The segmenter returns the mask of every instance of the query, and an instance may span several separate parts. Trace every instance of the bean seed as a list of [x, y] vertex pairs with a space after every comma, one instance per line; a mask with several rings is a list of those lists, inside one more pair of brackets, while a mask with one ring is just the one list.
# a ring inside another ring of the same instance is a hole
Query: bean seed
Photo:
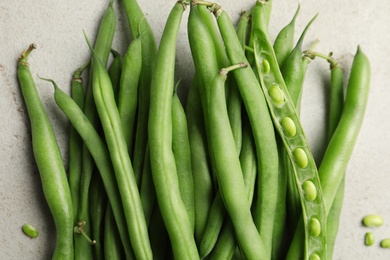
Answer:
[[295, 161], [298, 166], [298, 167], [302, 168], [306, 168], [308, 164], [308, 158], [306, 152], [301, 148], [296, 148], [293, 152], [293, 156]]
[[29, 237], [31, 238], [35, 238], [39, 236], [39, 232], [32, 226], [28, 224], [25, 224], [22, 228], [23, 232]]
[[381, 247], [384, 248], [390, 248], [390, 238], [386, 238], [388, 239], [383, 239], [380, 244]]
[[365, 216], [363, 220], [363, 224], [368, 227], [378, 227], [383, 225], [384, 223], [384, 221], [382, 217], [378, 215], [372, 214], [370, 215]]
[[309, 259], [310, 260], [319, 260], [322, 259], [318, 256], [320, 255], [314, 254], [312, 254]]
[[273, 102], [279, 105], [280, 104], [282, 104], [285, 100], [282, 90], [280, 89], [278, 85], [274, 84], [268, 90], [270, 96]]
[[270, 65], [268, 61], [269, 60], [263, 59], [262, 64], [262, 69], [264, 74], [266, 74], [270, 72]]
[[372, 232], [367, 232], [365, 235], [365, 244], [366, 246], [370, 246], [374, 244], [375, 240], [375, 238]]
[[302, 188], [304, 191], [304, 195], [306, 199], [310, 201], [314, 201], [316, 199], [317, 195], [317, 190], [313, 182], [308, 180], [303, 183]]
[[321, 231], [321, 225], [318, 219], [313, 217], [309, 221], [309, 227], [310, 233], [312, 236], [317, 237], [320, 235]]
[[282, 119], [281, 124], [284, 132], [287, 137], [291, 137], [295, 136], [296, 132], [296, 126], [293, 120], [289, 117], [286, 117]]

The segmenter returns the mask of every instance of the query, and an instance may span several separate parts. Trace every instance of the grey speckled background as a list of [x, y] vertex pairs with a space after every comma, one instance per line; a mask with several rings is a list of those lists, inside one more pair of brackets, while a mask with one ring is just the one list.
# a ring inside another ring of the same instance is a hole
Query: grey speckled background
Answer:
[[[28, 121], [16, 78], [16, 60], [21, 51], [34, 41], [38, 47], [30, 57], [32, 74], [55, 79], [61, 88], [68, 91], [71, 73], [87, 59], [89, 52], [81, 30], [93, 37], [108, 0], [60, 1], [39, 0], [17, 1], [0, 1], [0, 123], [0, 259], [49, 259], [52, 251], [55, 238], [52, 219], [42, 193], [39, 176], [32, 157]], [[302, 1], [301, 13], [297, 21], [297, 36], [313, 15], [319, 12], [319, 16], [309, 32], [305, 44], [306, 49], [315, 38], [320, 40], [317, 50], [325, 53], [332, 51], [343, 67], [348, 71], [358, 43], [371, 60], [372, 70], [372, 85], [366, 117], [351, 161], [348, 168], [345, 201], [334, 259], [390, 259], [390, 250], [379, 248], [379, 240], [390, 236], [390, 160], [390, 122], [388, 118], [390, 91], [389, 73], [390, 69], [390, 1], [341, 0], [313, 1]], [[328, 76], [327, 63], [316, 60], [310, 65], [304, 91], [302, 121], [313, 152], [316, 158], [321, 158], [323, 147], [325, 94], [324, 85]], [[37, 80], [39, 90], [54, 126], [66, 161], [66, 120], [53, 102], [53, 89], [46, 83]], [[183, 84], [188, 86], [193, 71], [186, 31], [187, 12], [184, 17], [177, 47], [177, 78], [184, 78]], [[158, 41], [161, 35], [165, 21], [174, 1], [152, 1], [140, 0], [140, 4], [152, 26]], [[272, 38], [290, 20], [297, 6], [297, 1], [275, 1], [270, 26]], [[370, 248], [363, 246], [363, 236], [368, 229], [361, 226], [361, 218], [368, 213], [378, 213], [385, 218], [385, 226], [373, 230], [378, 242]], [[114, 3], [118, 14], [118, 32], [113, 47], [123, 54], [130, 39], [121, 3]], [[249, 9], [253, 4], [253, 0], [232, 1], [234, 0], [219, 1], [230, 16], [236, 22], [240, 11]], [[37, 227], [41, 234], [40, 238], [32, 240], [23, 235], [20, 228], [26, 222]]]

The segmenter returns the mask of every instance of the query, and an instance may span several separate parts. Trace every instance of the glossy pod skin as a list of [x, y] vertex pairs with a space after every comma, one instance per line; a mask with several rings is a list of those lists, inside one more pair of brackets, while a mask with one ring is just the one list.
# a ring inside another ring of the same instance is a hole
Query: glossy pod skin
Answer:
[[44, 107], [41, 101], [31, 73], [27, 59], [32, 50], [35, 48], [35, 45], [30, 45], [29, 49], [23, 52], [19, 58], [17, 73], [20, 86], [30, 120], [33, 153], [40, 175], [43, 191], [47, 202], [53, 217], [56, 228], [56, 236], [57, 238], [54, 253], [52, 258], [60, 260], [73, 259], [74, 255], [73, 238], [73, 212], [71, 195], [63, 162], [55, 135]]
[[[266, 233], [270, 232], [272, 235], [273, 216], [276, 206], [276, 196], [269, 196], [269, 194], [275, 194], [278, 186], [278, 158], [274, 127], [269, 113], [261, 113], [268, 110], [265, 99], [258, 82], [256, 76], [251, 68], [248, 67], [233, 71], [242, 99], [252, 126], [258, 162], [258, 172], [263, 173], [259, 175], [258, 182], [261, 183], [258, 190], [256, 199], [257, 203], [254, 216], [254, 221], [262, 237], [263, 231], [267, 230]], [[243, 50], [242, 46], [230, 19], [226, 12], [217, 8], [214, 13], [223, 39], [225, 43], [227, 53], [230, 60], [233, 64], [244, 62], [248, 63]], [[265, 247], [270, 256], [271, 247], [266, 247]]]
[[172, 99], [174, 84], [174, 70], [176, 54], [176, 45], [177, 35], [185, 8], [185, 3], [181, 2], [177, 2], [172, 9], [167, 19], [160, 43], [152, 76], [149, 122], [148, 129], [149, 140], [150, 158], [153, 180], [155, 186], [158, 204], [166, 227], [170, 238], [174, 257], [180, 259], [197, 259], [199, 258], [197, 249], [190, 220], [181, 196], [174, 155], [172, 149]]
[[56, 86], [54, 82], [52, 82], [55, 87], [54, 97], [57, 105], [64, 113], [68, 118], [73, 126], [81, 136], [86, 146], [91, 153], [96, 164], [98, 171], [101, 176], [108, 198], [110, 201], [113, 212], [117, 225], [120, 227], [119, 232], [123, 246], [124, 246], [127, 258], [130, 258], [132, 254], [129, 234], [127, 231], [127, 226], [120, 195], [117, 185], [113, 168], [108, 149], [98, 133], [92, 124], [77, 104], [65, 93]]
[[122, 200], [132, 247], [137, 258], [146, 259], [150, 259], [152, 256], [147, 229], [146, 222], [143, 213], [142, 205], [134, 173], [123, 132], [123, 128], [119, 113], [116, 104], [110, 78], [104, 65], [92, 50], [93, 57], [92, 64], [92, 78], [93, 94], [96, 106], [110, 154]]
[[221, 70], [214, 78], [210, 92], [209, 102], [210, 128], [211, 153], [215, 161], [216, 172], [219, 185], [219, 190], [225, 204], [226, 208], [234, 227], [238, 242], [243, 253], [247, 259], [266, 259], [266, 250], [252, 218], [251, 211], [238, 153], [230, 126], [227, 109], [224, 91], [224, 84], [229, 70], [240, 69], [247, 66], [247, 63], [241, 63]]
[[[263, 90], [276, 128], [280, 135], [292, 163], [297, 186], [299, 191], [301, 200], [303, 221], [305, 233], [305, 243], [304, 258], [307, 259], [313, 255], [320, 256], [322, 260], [326, 258], [326, 215], [317, 168], [312, 155], [293, 103], [291, 99], [281, 73], [265, 26], [261, 26], [254, 29], [255, 37], [255, 54], [257, 70], [261, 84]], [[296, 127], [296, 133], [292, 136], [287, 136], [280, 122], [285, 117], [291, 118], [294, 124], [288, 127]], [[307, 181], [313, 182], [316, 193], [315, 199], [306, 197], [306, 193], [302, 185]], [[253, 17], [258, 16], [261, 20], [265, 10], [266, 2], [261, 1], [257, 3], [253, 11]], [[274, 86], [279, 87], [283, 94], [285, 100], [277, 99], [267, 91]], [[268, 66], [263, 65], [268, 63], [270, 69], [268, 70]], [[264, 23], [257, 23], [261, 25]]]

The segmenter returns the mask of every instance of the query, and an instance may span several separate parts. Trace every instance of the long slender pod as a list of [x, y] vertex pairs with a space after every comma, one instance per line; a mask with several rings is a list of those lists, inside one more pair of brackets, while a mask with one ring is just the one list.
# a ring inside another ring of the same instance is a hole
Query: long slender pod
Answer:
[[119, 232], [125, 251], [127, 259], [130, 259], [132, 255], [130, 240], [123, 208], [122, 202], [115, 177], [114, 171], [108, 150], [105, 143], [102, 140], [99, 134], [83, 112], [73, 100], [68, 95], [58, 88], [56, 84], [53, 82], [55, 89], [54, 96], [56, 103], [68, 118], [73, 126], [81, 136], [86, 146], [91, 152], [99, 173], [101, 177], [109, 200], [111, 204], [114, 216], [118, 227], [120, 227]]
[[[302, 213], [305, 232], [305, 247], [304, 254], [305, 260], [314, 254], [324, 259], [326, 258], [326, 216], [323, 198], [317, 168], [312, 155], [297, 113], [279, 68], [269, 37], [266, 27], [260, 22], [258, 27], [254, 28], [255, 38], [255, 55], [257, 71], [259, 76], [260, 84], [266, 97], [270, 112], [274, 121], [274, 124], [282, 139], [293, 166], [293, 172], [295, 176], [296, 184], [299, 190], [302, 208]], [[261, 20], [265, 10], [266, 2], [259, 1], [253, 11], [253, 20], [257, 15]]]
[[111, 260], [119, 260], [124, 258], [125, 256], [124, 252], [123, 245], [120, 239], [118, 227], [116, 222], [110, 202], [108, 201], [106, 205], [105, 213], [103, 237], [103, 245], [104, 259]]
[[188, 132], [190, 145], [191, 159], [191, 167], [193, 175], [194, 187], [195, 225], [194, 236], [197, 243], [200, 243], [202, 237], [204, 232], [214, 195], [209, 158], [209, 154], [207, 141], [201, 100], [198, 88], [199, 88], [198, 84], [201, 84], [196, 74], [195, 77], [190, 87], [186, 105], [186, 114], [188, 126]]
[[298, 7], [291, 21], [284, 27], [281, 30], [278, 34], [274, 42], [273, 46], [275, 53], [277, 61], [278, 61], [279, 67], [283, 67], [284, 64], [294, 47], [295, 24], [295, 23], [300, 10], [300, 4], [298, 4]]
[[134, 148], [133, 147], [132, 158], [135, 175], [140, 176], [143, 169], [144, 160], [148, 136], [148, 119], [150, 103], [150, 88], [153, 68], [157, 51], [157, 47], [153, 32], [146, 18], [137, 1], [138, 0], [122, 0], [124, 5], [130, 30], [133, 40], [139, 35], [141, 42], [142, 65], [139, 83], [138, 98], [138, 114], [135, 133]]
[[363, 122], [365, 112], [367, 106], [371, 72], [369, 59], [363, 52], [359, 46], [354, 57], [348, 83], [344, 106], [338, 125], [329, 143], [319, 168], [319, 172], [323, 189], [326, 212], [329, 212], [341, 180], [342, 180], [358, 137], [359, 131]]
[[[138, 90], [142, 66], [142, 47], [141, 38], [137, 37], [132, 41], [127, 50], [123, 60], [122, 74], [120, 80], [118, 99], [118, 108], [121, 118], [125, 137], [130, 156], [132, 156], [134, 141], [134, 132], [136, 128], [136, 119], [138, 100]], [[136, 178], [138, 185], [141, 174], [137, 174]]]
[[225, 204], [228, 213], [232, 221], [239, 245], [244, 254], [247, 259], [266, 259], [267, 254], [261, 238], [253, 221], [242, 171], [239, 156], [229, 124], [226, 102], [224, 92], [224, 84], [229, 71], [245, 67], [248, 63], [242, 63], [223, 69], [215, 76], [210, 91], [209, 104], [210, 124], [210, 129], [211, 155], [214, 159], [219, 186], [219, 190]]
[[28, 113], [30, 121], [33, 153], [40, 175], [43, 191], [50, 210], [52, 214], [56, 228], [56, 244], [53, 256], [53, 259], [73, 259], [74, 255], [73, 238], [73, 212], [71, 194], [62, 158], [58, 144], [50, 121], [41, 100], [32, 76], [27, 59], [29, 55], [36, 45], [31, 44], [28, 49], [21, 54], [18, 60], [17, 75], [23, 97]]
[[116, 100], [117, 100], [118, 96], [120, 82], [122, 71], [123, 62], [123, 58], [121, 54], [117, 51], [113, 49], [112, 48], [111, 52], [113, 56], [113, 59], [108, 69], [108, 71], [112, 84]]
[[[276, 193], [278, 182], [278, 156], [274, 129], [272, 121], [268, 111], [267, 104], [258, 81], [252, 69], [248, 67], [238, 70], [233, 71], [237, 83], [247, 112], [251, 123], [255, 142], [258, 161], [258, 166], [259, 176], [258, 181], [261, 185], [262, 189], [258, 190], [256, 210], [254, 219], [261, 236], [268, 237], [272, 236], [273, 216], [276, 206], [276, 196], [269, 196], [270, 193]], [[233, 25], [227, 13], [214, 5], [215, 9], [214, 11], [220, 31], [225, 43], [228, 56], [233, 64], [247, 61], [246, 57]], [[270, 256], [271, 246], [266, 246], [267, 254], [265, 254]], [[270, 235], [264, 236], [264, 230], [266, 230], [271, 231]]]
[[148, 132], [149, 138], [150, 159], [153, 179], [156, 191], [157, 199], [165, 225], [167, 229], [171, 242], [174, 256], [179, 259], [198, 259], [199, 257], [189, 217], [181, 197], [174, 156], [172, 149], [172, 97], [174, 89], [174, 70], [176, 54], [176, 45], [177, 35], [185, 8], [185, 3], [181, 2], [177, 2], [172, 9], [168, 17], [162, 36], [156, 59], [155, 67], [152, 76], [150, 108]]
[[146, 259], [152, 258], [152, 254], [150, 246], [146, 223], [143, 213], [142, 205], [137, 184], [135, 178], [134, 172], [128, 151], [123, 131], [123, 127], [120, 118], [119, 112], [116, 105], [111, 82], [107, 71], [104, 65], [96, 55], [93, 49], [91, 49], [93, 55], [92, 66], [93, 94], [99, 117], [101, 121], [104, 134], [109, 151], [122, 200], [122, 204], [124, 204], [125, 214], [131, 243], [135, 254], [137, 258]]
[[194, 230], [195, 220], [194, 191], [194, 185], [191, 167], [191, 162], [190, 145], [189, 141], [188, 132], [187, 121], [184, 109], [178, 96], [175, 90], [172, 100], [172, 149], [174, 154], [176, 166], [180, 192], [186, 209], [188, 214], [192, 229]]

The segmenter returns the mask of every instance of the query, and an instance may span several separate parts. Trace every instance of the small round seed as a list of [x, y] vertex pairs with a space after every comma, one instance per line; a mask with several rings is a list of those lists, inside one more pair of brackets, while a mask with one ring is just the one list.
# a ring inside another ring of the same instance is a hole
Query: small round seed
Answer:
[[23, 232], [29, 237], [31, 238], [35, 238], [39, 236], [39, 232], [32, 226], [28, 224], [25, 224], [22, 228]]
[[306, 152], [301, 148], [296, 148], [293, 152], [293, 156], [296, 163], [300, 168], [306, 168], [308, 164], [308, 158]]
[[262, 64], [262, 72], [265, 73], [265, 74], [270, 72], [270, 65], [268, 61], [269, 60], [263, 59]]
[[321, 227], [320, 223], [318, 219], [313, 217], [309, 221], [309, 231], [312, 236], [317, 237], [320, 235], [321, 231]]
[[279, 105], [283, 103], [285, 100], [283, 93], [279, 86], [275, 84], [273, 84], [268, 90], [268, 92], [271, 98], [274, 103]]
[[378, 215], [372, 214], [370, 215], [365, 216], [363, 220], [363, 224], [368, 227], [378, 227], [383, 225], [384, 223], [384, 221], [382, 217]]
[[308, 180], [302, 184], [302, 189], [304, 190], [304, 194], [305, 198], [309, 201], [314, 201], [316, 199], [317, 195], [317, 190], [313, 182]]
[[384, 248], [390, 248], [390, 238], [386, 238], [388, 239], [383, 239], [380, 244], [381, 247]]
[[310, 256], [309, 260], [320, 260], [321, 259], [319, 255], [314, 253], [315, 254], [310, 255]]
[[374, 244], [375, 240], [374, 234], [371, 232], [367, 232], [365, 235], [365, 244], [366, 246], [370, 246]]
[[296, 126], [293, 120], [289, 117], [284, 117], [281, 121], [281, 125], [285, 134], [287, 137], [291, 137], [295, 136], [296, 132]]

